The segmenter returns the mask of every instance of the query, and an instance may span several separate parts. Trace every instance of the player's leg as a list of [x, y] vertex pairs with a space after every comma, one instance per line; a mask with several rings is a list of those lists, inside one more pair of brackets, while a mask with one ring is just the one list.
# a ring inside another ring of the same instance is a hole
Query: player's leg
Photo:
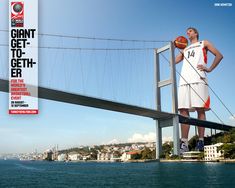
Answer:
[[[190, 126], [191, 125], [185, 124], [182, 123], [181, 126], [181, 138], [180, 149], [180, 153], [183, 154], [185, 152], [189, 151], [188, 146], [188, 137]], [[184, 116], [188, 117], [189, 115], [189, 110], [187, 109], [180, 109], [180, 113], [183, 117]]]
[[[204, 151], [204, 140], [205, 128], [203, 127], [198, 126], [198, 129], [199, 139], [196, 146], [196, 150], [200, 151]], [[203, 108], [196, 108], [198, 115], [198, 119], [202, 120], [206, 120], [206, 118], [205, 109]]]
[[[205, 109], [203, 108], [196, 108], [196, 110], [198, 114], [198, 119], [202, 120], [206, 120], [206, 118]], [[204, 138], [205, 128], [203, 127], [198, 127], [199, 140], [200, 138], [203, 139]]]
[[[188, 139], [189, 129], [190, 129], [190, 125], [186, 124], [183, 124], [182, 122], [181, 127], [181, 138], [183, 138]], [[180, 113], [183, 117], [184, 116], [188, 117], [189, 115], [189, 110], [187, 109], [180, 109]]]
[[[199, 84], [194, 84], [192, 85], [195, 91], [196, 92], [192, 92], [191, 99], [192, 97], [192, 105], [196, 110], [198, 115], [198, 119], [202, 120], [206, 120], [206, 116], [205, 111], [210, 109], [210, 99], [207, 85], [203, 83], [197, 83]], [[205, 128], [203, 127], [198, 126], [198, 129], [199, 139], [196, 146], [196, 150], [201, 151], [205, 150], [204, 149], [204, 140]]]
[[[182, 116], [184, 116], [188, 117], [189, 115], [190, 102], [189, 93], [189, 86], [187, 85], [182, 85], [184, 86], [180, 86], [178, 90], [178, 103], [179, 111]], [[188, 137], [190, 126], [187, 124], [181, 124], [181, 137], [180, 150], [180, 154], [184, 154], [182, 153], [189, 151], [188, 146]]]

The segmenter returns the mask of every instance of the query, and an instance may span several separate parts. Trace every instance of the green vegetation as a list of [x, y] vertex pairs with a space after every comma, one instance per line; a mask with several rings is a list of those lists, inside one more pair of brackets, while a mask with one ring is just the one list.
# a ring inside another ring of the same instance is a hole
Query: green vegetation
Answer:
[[156, 157], [156, 150], [151, 151], [149, 148], [145, 147], [143, 151], [142, 149], [141, 155], [141, 159], [155, 159]]
[[223, 145], [218, 148], [218, 150], [222, 150], [224, 157], [228, 159], [235, 159], [235, 129], [233, 129], [228, 132], [221, 133], [217, 134], [214, 136], [213, 136], [211, 140], [212, 144], [219, 143], [219, 142], [224, 143]]
[[173, 151], [173, 142], [165, 142], [164, 144], [163, 142], [162, 149], [162, 155], [161, 153], [160, 158], [164, 158], [168, 159], [172, 158], [170, 157]]
[[[205, 140], [205, 145], [209, 145], [219, 143], [224, 143], [220, 148], [219, 146], [219, 150], [223, 150], [224, 157], [226, 158], [235, 159], [235, 129], [233, 129], [228, 132], [221, 132], [216, 134], [211, 137], [205, 137], [204, 142]], [[160, 158], [171, 159], [178, 159], [181, 157], [172, 155], [173, 151], [173, 142], [167, 142], [162, 145], [162, 153], [160, 156]], [[193, 136], [189, 141], [189, 149], [190, 151], [194, 151], [196, 147], [197, 139], [198, 141], [198, 136]], [[201, 153], [198, 158], [199, 159], [203, 159], [204, 157], [204, 153]]]
[[235, 141], [235, 129], [232, 129], [231, 131], [223, 133], [214, 139], [218, 144], [218, 142], [227, 143], [234, 143]]
[[[222, 150], [223, 152], [224, 157], [227, 158], [235, 159], [235, 129], [230, 130], [232, 131], [226, 132], [221, 132], [216, 134], [211, 137], [205, 137], [204, 142], [205, 140], [205, 145], [209, 145], [219, 143], [224, 143], [223, 145], [219, 147], [219, 150]], [[130, 146], [134, 143], [122, 143], [121, 144], [103, 145], [98, 146], [94, 146], [93, 148], [88, 147], [78, 148], [73, 148], [59, 151], [59, 153], [65, 153], [67, 154], [71, 152], [75, 152], [79, 153], [83, 155], [90, 155], [91, 159], [95, 160], [97, 157], [98, 151], [105, 152], [107, 152], [111, 146], [119, 147], [120, 148], [128, 146]], [[155, 159], [156, 157], [156, 150], [151, 150], [147, 147], [146, 147], [134, 155], [132, 155], [132, 159], [134, 160], [143, 159]], [[173, 155], [173, 142], [167, 142], [162, 145], [162, 153], [159, 158], [172, 159], [180, 159], [180, 157], [175, 155]], [[190, 151], [191, 151], [195, 150], [197, 141], [198, 140], [198, 136], [193, 136], [189, 141], [189, 147]], [[118, 151], [114, 151], [114, 156], [118, 158], [123, 154]], [[204, 153], [200, 153], [202, 154], [197, 158], [199, 159], [203, 159], [204, 157]], [[142, 143], [135, 143], [136, 144], [144, 144]]]
[[189, 149], [191, 151], [195, 151], [196, 145], [198, 140], [198, 136], [196, 136], [198, 135], [194, 136], [190, 139], [188, 143]]
[[218, 150], [222, 150], [223, 152], [224, 158], [227, 159], [235, 159], [235, 144], [233, 143], [226, 143], [224, 144], [218, 148]]
[[151, 150], [147, 147], [146, 147], [139, 153], [135, 153], [137, 154], [132, 155], [132, 159], [134, 160], [143, 159], [141, 160], [148, 159], [155, 159], [156, 157], [156, 150], [151, 151], [153, 150]]
[[131, 159], [136, 160], [141, 159], [142, 155], [138, 153], [133, 155], [132, 155]]

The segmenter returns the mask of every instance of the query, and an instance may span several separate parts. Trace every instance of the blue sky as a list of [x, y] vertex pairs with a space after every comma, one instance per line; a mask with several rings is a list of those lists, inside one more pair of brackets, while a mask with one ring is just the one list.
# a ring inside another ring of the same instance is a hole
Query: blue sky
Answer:
[[[145, 0], [67, 0], [66, 2], [58, 0], [39, 0], [39, 33], [45, 33], [67, 35], [113, 38], [157, 40], [171, 40], [180, 35], [185, 35], [186, 27], [193, 26], [199, 29], [200, 38], [210, 40], [220, 51], [225, 56], [218, 68], [208, 75], [210, 85], [222, 99], [225, 104], [235, 113], [235, 102], [233, 98], [235, 91], [232, 85], [235, 80], [234, 72], [235, 66], [233, 55], [235, 51], [234, 43], [235, 24], [232, 20], [235, 16], [234, 6], [230, 7], [215, 7], [213, 0], [188, 1], [184, 0], [173, 1], [167, 0], [161, 1]], [[8, 102], [8, 94], [0, 92], [0, 99], [1, 108], [0, 113], [0, 153], [19, 152], [42, 151], [57, 144], [61, 148], [75, 147], [81, 145], [87, 145], [107, 143], [115, 139], [122, 143], [130, 140], [151, 139], [155, 130], [155, 122], [151, 119], [101, 110], [44, 100], [39, 100], [40, 115], [36, 116], [11, 116], [7, 114]], [[39, 81], [40, 85], [56, 88], [68, 91], [110, 99], [153, 108], [154, 107], [153, 66], [152, 52], [150, 50], [143, 52], [91, 52], [50, 50], [40, 49], [39, 54]], [[166, 43], [136, 43], [132, 42], [126, 43], [74, 40], [63, 38], [44, 37], [40, 37], [39, 44], [43, 46], [56, 46], [89, 47], [96, 48], [100, 47], [113, 48], [161, 47]], [[212, 107], [226, 123], [234, 124], [229, 115], [215, 97], [211, 94]], [[8, 1], [2, 0], [0, 7], [0, 18], [1, 22], [0, 29], [8, 29]], [[0, 77], [7, 78], [7, 68], [8, 56], [6, 48], [0, 47]], [[169, 94], [164, 94], [163, 98], [164, 110], [170, 111]], [[163, 136], [167, 138], [172, 136], [172, 129], [168, 128], [163, 131]], [[1, 43], [8, 42], [7, 33], [0, 32]], [[208, 113], [208, 119], [218, 121], [212, 114]], [[163, 78], [167, 73], [167, 66], [163, 67]], [[210, 54], [208, 64], [212, 62], [213, 58]], [[182, 65], [177, 65], [179, 72]]]

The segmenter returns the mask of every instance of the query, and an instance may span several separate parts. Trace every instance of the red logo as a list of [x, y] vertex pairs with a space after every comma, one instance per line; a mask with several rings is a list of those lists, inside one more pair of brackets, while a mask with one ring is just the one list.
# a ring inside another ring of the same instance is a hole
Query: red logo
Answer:
[[14, 27], [23, 27], [24, 25], [24, 2], [11, 2], [11, 26]]

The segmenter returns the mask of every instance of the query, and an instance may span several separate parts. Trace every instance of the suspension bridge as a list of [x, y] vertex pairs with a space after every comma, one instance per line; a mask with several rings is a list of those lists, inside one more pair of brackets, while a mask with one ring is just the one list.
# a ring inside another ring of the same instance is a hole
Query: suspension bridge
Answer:
[[[52, 89], [48, 87], [38, 86], [38, 97], [42, 99], [50, 100], [72, 104], [85, 106], [124, 113], [131, 114], [144, 117], [152, 118], [156, 123], [156, 159], [159, 159], [161, 153], [162, 137], [162, 129], [166, 127], [173, 127], [173, 132], [174, 154], [179, 156], [179, 123], [184, 123], [197, 126], [226, 131], [229, 131], [232, 127], [231, 125], [227, 125], [222, 122], [218, 123], [216, 122], [199, 120], [195, 118], [181, 116], [178, 112], [177, 92], [176, 75], [175, 61], [174, 46], [172, 42], [169, 42], [168, 44], [160, 48], [154, 48], [156, 49], [149, 48], [148, 50], [154, 50], [154, 77], [155, 75], [154, 83], [154, 87], [155, 103], [156, 105], [154, 109], [115, 101], [87, 95], [81, 94], [74, 92], [66, 91], [58, 89]], [[160, 55], [169, 50], [169, 59], [170, 77], [164, 80], [160, 80]], [[163, 103], [162, 105], [161, 89], [166, 86], [171, 86], [171, 102], [172, 112], [167, 112], [162, 109]], [[0, 79], [0, 91], [5, 92], [9, 92], [9, 81], [6, 79]], [[51, 48], [59, 50], [80, 50], [83, 48], [67, 48], [59, 47], [55, 48], [51, 47]], [[100, 48], [99, 50], [103, 50], [107, 52], [107, 49]], [[87, 49], [85, 50], [90, 50], [94, 52], [95, 49]], [[43, 48], [50, 49], [50, 47], [38, 47]], [[97, 40], [104, 40], [106, 39], [100, 38]], [[134, 50], [143, 50], [138, 48], [137, 48]], [[35, 87], [34, 85], [29, 87]], [[149, 42], [147, 41], [141, 41], [144, 42]], [[57, 35], [53, 37], [58, 37]]]

